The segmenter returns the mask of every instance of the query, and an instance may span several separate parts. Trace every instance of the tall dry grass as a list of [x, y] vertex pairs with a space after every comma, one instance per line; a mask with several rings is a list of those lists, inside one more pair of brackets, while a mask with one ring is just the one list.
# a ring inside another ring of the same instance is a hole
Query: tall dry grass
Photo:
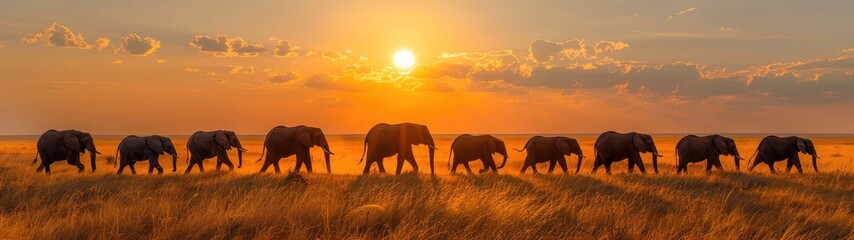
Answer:
[[[824, 160], [818, 164], [823, 173], [789, 174], [769, 175], [762, 165], [753, 174], [725, 173], [703, 174], [704, 165], [691, 165], [691, 175], [676, 176], [672, 160], [662, 159], [662, 175], [625, 174], [625, 161], [615, 165], [613, 175], [589, 175], [590, 164], [586, 162], [580, 175], [518, 175], [518, 169], [525, 154], [516, 152], [500, 175], [447, 175], [446, 153], [437, 154], [437, 176], [410, 173], [399, 176], [353, 175], [362, 169], [355, 164], [361, 151], [360, 139], [334, 138], [332, 147], [336, 154], [332, 171], [340, 174], [303, 174], [305, 183], [284, 174], [250, 174], [259, 168], [253, 163], [260, 151], [260, 141], [249, 139], [243, 142], [251, 151], [244, 168], [235, 173], [219, 172], [156, 175], [116, 176], [111, 165], [103, 164], [118, 142], [111, 140], [99, 140], [99, 170], [95, 173], [76, 174], [76, 169], [59, 161], [52, 176], [37, 174], [29, 163], [34, 154], [30, 140], [0, 140], [0, 239], [308, 239], [392, 238], [419, 239], [518, 239], [522, 238], [619, 239], [854, 239], [854, 175], [850, 172], [854, 146], [849, 139], [815, 139]], [[351, 210], [367, 204], [378, 204], [386, 209], [375, 226], [360, 227], [353, 223]], [[677, 139], [656, 138], [661, 149], [670, 149]], [[418, 153], [422, 174], [426, 169], [425, 153]], [[450, 139], [439, 139], [439, 148], [446, 152]], [[525, 138], [507, 140], [508, 146], [521, 145]], [[293, 159], [282, 161], [284, 168], [293, 167]], [[732, 161], [724, 162], [726, 170], [733, 170]], [[747, 146], [741, 150], [745, 156], [754, 149]], [[322, 171], [322, 162], [315, 159], [315, 168]], [[759, 139], [741, 139], [747, 145]], [[586, 147], [592, 140], [584, 139], [581, 143]], [[394, 161], [388, 161], [386, 166], [395, 166]], [[208, 160], [209, 170], [215, 161]]]

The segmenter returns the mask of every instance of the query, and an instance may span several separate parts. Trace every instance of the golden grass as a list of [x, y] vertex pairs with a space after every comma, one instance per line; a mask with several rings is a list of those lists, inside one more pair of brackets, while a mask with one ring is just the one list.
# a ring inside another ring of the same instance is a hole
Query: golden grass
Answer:
[[[339, 239], [362, 238], [449, 239], [516, 239], [520, 238], [633, 239], [854, 239], [854, 163], [854, 140], [841, 138], [813, 138], [823, 159], [818, 163], [822, 173], [813, 173], [809, 162], [804, 161], [805, 174], [768, 174], [766, 166], [759, 166], [754, 173], [716, 173], [706, 176], [703, 164], [689, 165], [690, 175], [675, 176], [672, 148], [678, 138], [657, 136], [656, 140], [665, 157], [661, 159], [661, 175], [625, 174], [625, 161], [614, 165], [614, 175], [589, 175], [591, 165], [588, 158], [580, 175], [518, 175], [524, 153], [514, 152], [500, 175], [450, 176], [446, 165], [449, 137], [438, 137], [437, 177], [427, 176], [426, 150], [419, 148], [417, 157], [423, 174], [358, 176], [362, 166], [356, 166], [362, 147], [359, 137], [330, 137], [335, 153], [332, 176], [324, 173], [302, 174], [308, 182], [302, 184], [296, 176], [254, 173], [260, 168], [254, 162], [260, 153], [260, 139], [244, 138], [244, 145], [251, 150], [242, 168], [235, 173], [219, 172], [156, 175], [116, 176], [112, 166], [103, 162], [114, 153], [116, 139], [98, 139], [100, 165], [97, 172], [78, 174], [75, 168], [62, 162], [54, 163], [54, 175], [36, 174], [30, 162], [34, 155], [33, 140], [0, 140], [0, 227], [1, 239], [234, 239]], [[377, 204], [386, 208], [377, 227], [355, 227], [349, 211], [365, 204]], [[736, 138], [743, 156], [752, 153], [760, 138]], [[505, 137], [509, 147], [521, 147], [525, 137]], [[580, 138], [585, 152], [592, 155], [592, 137]], [[322, 161], [315, 156], [315, 171], [325, 171]], [[285, 169], [293, 167], [293, 158], [281, 161]], [[735, 167], [728, 157], [723, 167], [730, 172]], [[182, 152], [178, 172], [186, 166]], [[213, 169], [214, 160], [207, 160], [207, 169]], [[393, 169], [395, 161], [387, 161], [386, 166]], [[183, 145], [183, 139], [175, 138], [176, 144]], [[784, 170], [784, 165], [778, 162], [777, 169]], [[543, 173], [547, 167], [543, 163], [539, 168]], [[479, 170], [480, 162], [471, 167]], [[148, 169], [143, 162], [139, 169]]]

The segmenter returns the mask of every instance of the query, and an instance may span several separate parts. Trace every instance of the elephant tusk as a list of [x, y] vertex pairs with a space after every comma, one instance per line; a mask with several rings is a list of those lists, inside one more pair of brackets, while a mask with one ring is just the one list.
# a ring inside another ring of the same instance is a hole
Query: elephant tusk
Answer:
[[433, 146], [430, 146], [428, 147], [434, 150], [439, 150], [439, 149]]
[[583, 155], [579, 155], [582, 157], [580, 158], [585, 158], [586, 160], [587, 157]]
[[248, 150], [244, 148], [238, 148], [239, 151], [243, 152], [247, 152]]
[[94, 152], [97, 154], [102, 154], [100, 152], [96, 151]]
[[322, 148], [324, 152], [331, 155], [336, 155], [334, 153], [324, 148]]
[[657, 153], [653, 154], [658, 157], [665, 157], [662, 155]]

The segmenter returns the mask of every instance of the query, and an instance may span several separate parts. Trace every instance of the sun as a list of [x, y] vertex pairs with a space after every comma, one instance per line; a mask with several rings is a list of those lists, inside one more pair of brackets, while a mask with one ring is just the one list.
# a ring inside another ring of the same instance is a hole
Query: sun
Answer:
[[415, 61], [415, 57], [412, 52], [411, 52], [407, 50], [400, 50], [395, 53], [395, 54], [393, 58], [394, 65], [399, 68], [402, 69], [408, 69], [412, 67], [414, 65]]

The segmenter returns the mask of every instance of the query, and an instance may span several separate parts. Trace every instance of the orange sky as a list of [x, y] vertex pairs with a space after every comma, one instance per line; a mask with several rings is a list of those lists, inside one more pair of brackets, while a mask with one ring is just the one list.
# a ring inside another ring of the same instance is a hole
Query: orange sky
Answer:
[[[119, 3], [100, 1], [86, 3], [7, 1], [0, 3], [0, 134], [39, 134], [48, 129], [78, 129], [98, 134], [189, 134], [197, 130], [230, 129], [246, 134], [262, 134], [275, 125], [313, 125], [329, 133], [363, 133], [376, 123], [414, 122], [427, 124], [434, 133], [589, 133], [609, 130], [652, 132], [783, 132], [854, 133], [854, 43], [854, 34], [847, 25], [854, 21], [854, 3], [702, 2], [669, 1], [653, 3], [601, 1], [595, 3], [555, 2], [436, 1], [422, 4], [391, 1], [320, 1], [289, 3], [263, 0], [250, 5], [224, 1]], [[417, 64], [409, 70], [392, 66], [392, 55], [403, 48], [415, 54]]]

